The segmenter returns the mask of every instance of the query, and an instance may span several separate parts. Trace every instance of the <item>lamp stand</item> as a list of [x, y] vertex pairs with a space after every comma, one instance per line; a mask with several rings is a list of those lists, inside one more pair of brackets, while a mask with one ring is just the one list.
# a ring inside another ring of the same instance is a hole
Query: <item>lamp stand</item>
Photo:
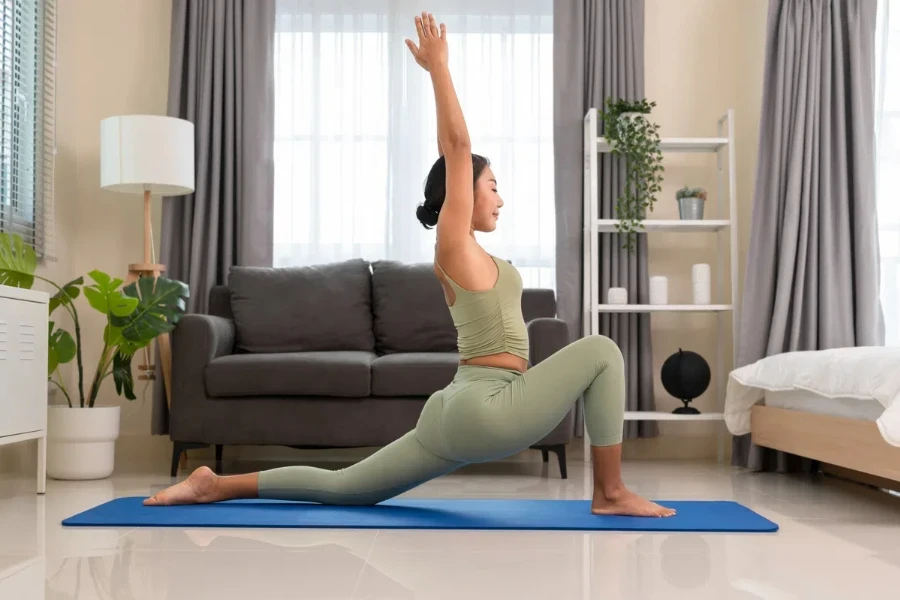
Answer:
[[[152, 238], [151, 195], [150, 190], [144, 190], [144, 251], [143, 262], [129, 264], [129, 270], [127, 282], [131, 283], [142, 277], [148, 277], [159, 278], [166, 270], [165, 265], [153, 263], [151, 250]], [[171, 348], [168, 334], [161, 334], [156, 339], [160, 352], [165, 390], [168, 404], [171, 405]], [[144, 372], [138, 376], [138, 380], [155, 380], [155, 369], [152, 363], [149, 346], [144, 349], [145, 364], [139, 365], [138, 369]]]

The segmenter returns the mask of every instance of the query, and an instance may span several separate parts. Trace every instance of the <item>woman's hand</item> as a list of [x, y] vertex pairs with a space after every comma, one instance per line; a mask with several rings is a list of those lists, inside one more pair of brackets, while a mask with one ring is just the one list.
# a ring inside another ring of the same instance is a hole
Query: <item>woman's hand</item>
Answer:
[[424, 11], [421, 16], [416, 16], [415, 23], [419, 40], [418, 46], [411, 40], [407, 39], [406, 43], [417, 63], [425, 70], [431, 72], [434, 67], [446, 66], [448, 61], [448, 48], [446, 38], [446, 28], [443, 23], [438, 26], [433, 15]]

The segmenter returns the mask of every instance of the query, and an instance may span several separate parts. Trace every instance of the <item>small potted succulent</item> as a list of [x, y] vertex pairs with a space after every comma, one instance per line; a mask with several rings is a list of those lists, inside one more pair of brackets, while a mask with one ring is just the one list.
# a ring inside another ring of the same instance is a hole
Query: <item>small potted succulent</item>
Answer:
[[681, 220], [703, 220], [705, 202], [707, 197], [707, 193], [705, 189], [700, 187], [692, 188], [685, 186], [680, 189], [676, 192], [676, 196], [679, 206], [679, 215]]

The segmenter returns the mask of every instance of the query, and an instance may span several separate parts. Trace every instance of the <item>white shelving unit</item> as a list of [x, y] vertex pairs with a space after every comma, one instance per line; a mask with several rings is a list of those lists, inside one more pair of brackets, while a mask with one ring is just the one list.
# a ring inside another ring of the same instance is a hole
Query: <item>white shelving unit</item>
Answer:
[[602, 304], [596, 306], [596, 312], [601, 313], [641, 313], [664, 312], [725, 312], [733, 310], [731, 305], [648, 305], [634, 304], [616, 305]]
[[[637, 304], [617, 305], [601, 304], [606, 290], [599, 290], [599, 238], [601, 234], [616, 232], [617, 219], [600, 219], [598, 177], [599, 154], [611, 151], [608, 142], [598, 135], [599, 117], [597, 109], [590, 109], [584, 117], [584, 244], [583, 321], [585, 335], [599, 334], [600, 317], [605, 313], [710, 313], [717, 323], [717, 351], [714, 359], [712, 388], [719, 407], [723, 407], [727, 373], [725, 358], [726, 326], [729, 318], [736, 349], [739, 303], [736, 275], [738, 271], [738, 257], [734, 110], [730, 109], [717, 121], [717, 137], [673, 137], [661, 139], [660, 147], [663, 153], [715, 153], [717, 162], [715, 196], [707, 202], [705, 215], [712, 218], [701, 220], [644, 220], [643, 225], [647, 235], [657, 232], [716, 235], [717, 254], [710, 263], [714, 273], [713, 305], [645, 305]], [[719, 461], [724, 458], [724, 413], [712, 412], [696, 415], [680, 415], [659, 411], [628, 411], [625, 420], [686, 421], [720, 421], [718, 451]], [[726, 289], [725, 264], [730, 264], [731, 279]], [[584, 434], [586, 457], [590, 441], [586, 430]]]

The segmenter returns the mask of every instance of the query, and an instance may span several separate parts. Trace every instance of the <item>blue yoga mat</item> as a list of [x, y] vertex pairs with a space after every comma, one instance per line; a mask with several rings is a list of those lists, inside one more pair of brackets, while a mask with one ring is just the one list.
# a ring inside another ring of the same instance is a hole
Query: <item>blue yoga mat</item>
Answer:
[[676, 516], [667, 518], [642, 518], [615, 516], [596, 516], [589, 513], [590, 502], [585, 500], [431, 499], [394, 499], [375, 506], [361, 507], [329, 506], [316, 504], [258, 500], [242, 500], [203, 505], [148, 507], [142, 505], [143, 498], [127, 497], [111, 501], [64, 520], [64, 526], [117, 527], [241, 528], [433, 529], [560, 530], [589, 530], [693, 532], [775, 532], [779, 528], [776, 524], [740, 504], [729, 501], [673, 501], [660, 503], [677, 511]]

